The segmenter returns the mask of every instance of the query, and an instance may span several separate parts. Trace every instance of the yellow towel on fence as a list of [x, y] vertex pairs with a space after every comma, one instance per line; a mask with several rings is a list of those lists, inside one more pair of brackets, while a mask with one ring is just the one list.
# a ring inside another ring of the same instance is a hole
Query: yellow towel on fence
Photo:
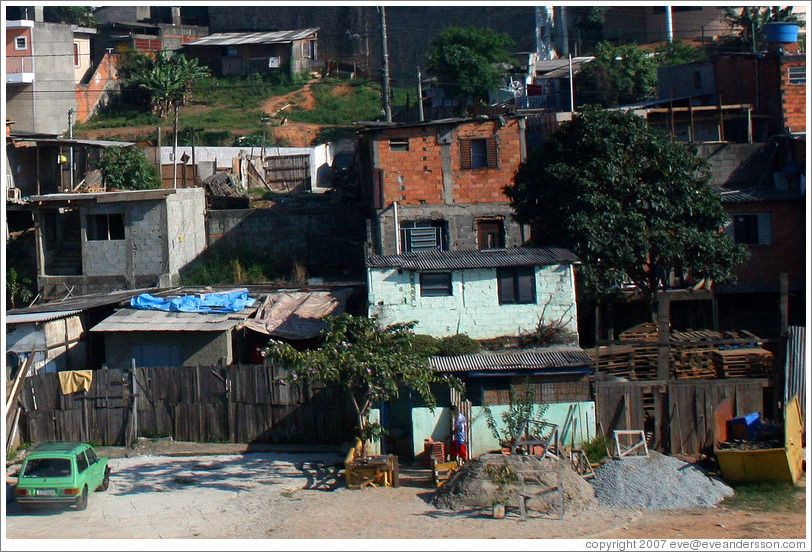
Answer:
[[92, 370], [79, 370], [77, 371], [68, 371], [58, 372], [58, 375], [63, 396], [64, 395], [74, 393], [81, 390], [89, 391], [92, 381]]

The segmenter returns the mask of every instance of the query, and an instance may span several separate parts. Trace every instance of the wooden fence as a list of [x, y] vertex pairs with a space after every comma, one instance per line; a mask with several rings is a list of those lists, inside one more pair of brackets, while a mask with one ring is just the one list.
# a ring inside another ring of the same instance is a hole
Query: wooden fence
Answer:
[[339, 443], [351, 437], [356, 418], [349, 397], [342, 391], [315, 383], [301, 386], [279, 383], [285, 375], [284, 368], [269, 365], [238, 365], [226, 367], [162, 367], [136, 368], [134, 379], [132, 370], [105, 369], [94, 371], [91, 389], [63, 395], [57, 373], [39, 374], [26, 379], [21, 395], [24, 413], [20, 421], [23, 440], [32, 443], [52, 441], [89, 441], [105, 445], [123, 445], [134, 437], [170, 437], [179, 441], [220, 442], [309, 443]]
[[673, 454], [678, 453], [695, 454], [713, 446], [714, 432], [714, 411], [725, 397], [732, 399], [736, 416], [764, 410], [765, 389], [768, 385], [768, 379], [747, 379], [672, 381], [596, 382], [596, 402], [598, 427], [607, 435], [611, 435], [613, 430], [633, 429], [646, 431], [650, 436], [650, 447]]

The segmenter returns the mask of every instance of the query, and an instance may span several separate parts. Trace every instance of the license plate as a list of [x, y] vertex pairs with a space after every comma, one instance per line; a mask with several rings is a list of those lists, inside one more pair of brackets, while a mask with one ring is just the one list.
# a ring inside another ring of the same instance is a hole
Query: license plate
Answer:
[[36, 494], [39, 496], [55, 496], [56, 494], [56, 490], [54, 489], [39, 489]]

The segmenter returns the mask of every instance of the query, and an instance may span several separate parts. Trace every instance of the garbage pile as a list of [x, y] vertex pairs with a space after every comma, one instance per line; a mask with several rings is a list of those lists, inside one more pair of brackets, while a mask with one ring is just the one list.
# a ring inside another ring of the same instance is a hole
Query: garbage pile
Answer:
[[726, 440], [718, 442], [718, 449], [748, 450], [760, 450], [780, 448], [785, 447], [784, 426], [762, 419], [759, 413], [753, 413], [727, 421], [727, 436]]
[[649, 457], [638, 457], [611, 460], [601, 465], [595, 470], [596, 474], [590, 481], [594, 488], [597, 502], [606, 506], [635, 508], [656, 510], [683, 509], [701, 507], [712, 507], [735, 492], [718, 478], [710, 475], [701, 467], [652, 451]]
[[[484, 454], [478, 458], [467, 462], [441, 486], [435, 492], [431, 502], [438, 509], [458, 510], [489, 507], [500, 492], [497, 485], [492, 481], [487, 472], [487, 465], [499, 466], [506, 462], [514, 471], [535, 472], [541, 475], [540, 482], [533, 481], [533, 491], [557, 486], [559, 471], [564, 492], [564, 511], [582, 510], [593, 504], [595, 494], [589, 483], [571, 469], [569, 460], [562, 458], [557, 460], [551, 458], [541, 459], [535, 456], [521, 455]], [[549, 493], [549, 501], [534, 499], [527, 504], [529, 509], [542, 512], [552, 511], [555, 493]], [[518, 486], [514, 484], [506, 487], [508, 497], [507, 504], [515, 506], [518, 502], [517, 493]]]

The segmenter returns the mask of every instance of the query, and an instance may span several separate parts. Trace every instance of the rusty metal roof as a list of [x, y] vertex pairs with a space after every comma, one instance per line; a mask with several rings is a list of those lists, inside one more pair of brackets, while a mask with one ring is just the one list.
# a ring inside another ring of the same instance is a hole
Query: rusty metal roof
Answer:
[[490, 268], [525, 266], [542, 266], [554, 264], [576, 264], [580, 262], [573, 252], [563, 248], [553, 247], [535, 248], [518, 247], [509, 249], [487, 250], [426, 251], [384, 256], [376, 255], [369, 257], [366, 265], [371, 268], [402, 268], [412, 270], [424, 270]]
[[203, 313], [173, 312], [125, 308], [116, 312], [92, 328], [91, 332], [168, 331], [225, 331], [243, 325], [246, 318], [257, 309], [247, 308], [238, 313], [219, 314]]
[[487, 352], [451, 357], [445, 357], [435, 356], [430, 359], [430, 365], [436, 372], [467, 372], [525, 370], [584, 369], [588, 371], [591, 364], [591, 359], [587, 353], [579, 347], [563, 346], [552, 346], [554, 347], [528, 349], [513, 351]]
[[216, 33], [185, 43], [184, 46], [218, 46], [251, 44], [264, 44], [287, 43], [307, 38], [318, 32], [321, 29], [318, 27], [304, 29], [267, 32], [230, 32]]

